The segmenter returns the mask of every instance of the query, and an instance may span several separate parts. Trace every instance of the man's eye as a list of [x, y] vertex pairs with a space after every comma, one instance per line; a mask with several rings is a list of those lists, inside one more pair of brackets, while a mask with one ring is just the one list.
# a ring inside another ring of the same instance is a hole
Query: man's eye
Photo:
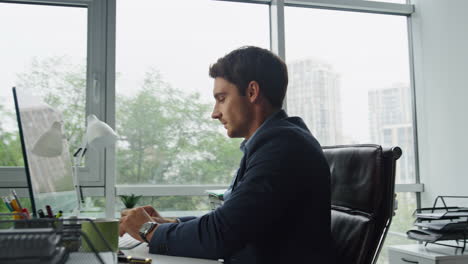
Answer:
[[225, 98], [223, 97], [221, 97], [217, 100], [220, 102], [224, 102]]

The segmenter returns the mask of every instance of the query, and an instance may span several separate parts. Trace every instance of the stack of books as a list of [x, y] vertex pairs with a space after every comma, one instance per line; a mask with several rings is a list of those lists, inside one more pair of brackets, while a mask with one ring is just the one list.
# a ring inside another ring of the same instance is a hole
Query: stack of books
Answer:
[[68, 256], [68, 254], [65, 248], [59, 244], [61, 236], [55, 232], [55, 230], [51, 228], [30, 228], [26, 229], [4, 229], [0, 230], [0, 263], [40, 263], [57, 264], [64, 263]]

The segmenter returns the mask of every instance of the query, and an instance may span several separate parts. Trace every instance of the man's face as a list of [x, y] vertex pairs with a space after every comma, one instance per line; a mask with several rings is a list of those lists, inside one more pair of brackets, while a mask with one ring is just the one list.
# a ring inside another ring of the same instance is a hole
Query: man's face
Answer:
[[236, 86], [221, 77], [217, 77], [214, 81], [214, 85], [213, 94], [216, 102], [215, 103], [212, 115], [212, 119], [218, 119], [224, 126], [227, 131], [227, 135], [232, 138], [242, 137], [246, 137], [249, 133], [251, 114], [251, 104], [249, 101], [247, 96], [241, 96]]

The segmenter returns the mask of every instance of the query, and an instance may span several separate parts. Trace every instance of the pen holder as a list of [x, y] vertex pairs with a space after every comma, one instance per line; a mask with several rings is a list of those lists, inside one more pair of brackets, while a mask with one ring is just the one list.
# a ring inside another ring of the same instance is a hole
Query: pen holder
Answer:
[[75, 234], [79, 234], [81, 229], [81, 224], [79, 223], [65, 223], [64, 225], [64, 229], [68, 232], [64, 232], [62, 242], [63, 240], [63, 245], [66, 247], [69, 252], [75, 252], [79, 251], [81, 243], [81, 238], [80, 236], [76, 236]]
[[[96, 251], [101, 252], [109, 251], [116, 252], [118, 251], [119, 223], [119, 219], [105, 218], [98, 218], [91, 221], [83, 221], [81, 224], [81, 231], [89, 238], [93, 245]], [[91, 251], [90, 244], [86, 241], [82, 241], [82, 251]]]
[[21, 212], [17, 211], [13, 211], [13, 215], [14, 213], [13, 218], [14, 220], [18, 220], [23, 219], [23, 216]]
[[[28, 219], [14, 220], [11, 213], [5, 214], [0, 212], [0, 263], [11, 263], [15, 262], [28, 263], [36, 262], [40, 258], [41, 263], [65, 263], [70, 256], [71, 263], [84, 264], [94, 264], [117, 263], [117, 252], [102, 252], [106, 255], [101, 255], [97, 250], [96, 245], [88, 235], [81, 230], [81, 223], [85, 221], [90, 222], [95, 231], [103, 241], [108, 251], [112, 251], [110, 245], [91, 219], [82, 219], [78, 218], [72, 219], [54, 219], [50, 218]], [[89, 244], [91, 250], [87, 252], [82, 251], [80, 248], [82, 240]], [[27, 248], [27, 252], [23, 252], [23, 248]], [[108, 261], [112, 258], [112, 262]]]

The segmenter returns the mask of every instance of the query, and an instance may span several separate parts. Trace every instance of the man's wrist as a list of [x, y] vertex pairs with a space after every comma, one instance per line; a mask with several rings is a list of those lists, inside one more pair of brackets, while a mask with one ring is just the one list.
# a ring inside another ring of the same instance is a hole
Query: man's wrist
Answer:
[[159, 224], [157, 224], [153, 229], [153, 230], [146, 235], [146, 240], [149, 242], [151, 242], [153, 235], [158, 227], [159, 227]]
[[153, 232], [158, 226], [159, 225], [158, 223], [153, 221], [154, 222], [147, 222], [142, 225], [139, 230], [139, 234], [142, 240], [145, 242], [149, 243], [150, 239], [149, 234]]
[[[153, 230], [146, 235], [146, 240], [149, 242], [151, 242], [153, 235], [158, 227], [159, 227], [160, 224], [158, 223], [153, 229]], [[179, 218], [167, 219], [166, 217], [167, 222], [170, 223], [182, 223], [180, 219]]]

